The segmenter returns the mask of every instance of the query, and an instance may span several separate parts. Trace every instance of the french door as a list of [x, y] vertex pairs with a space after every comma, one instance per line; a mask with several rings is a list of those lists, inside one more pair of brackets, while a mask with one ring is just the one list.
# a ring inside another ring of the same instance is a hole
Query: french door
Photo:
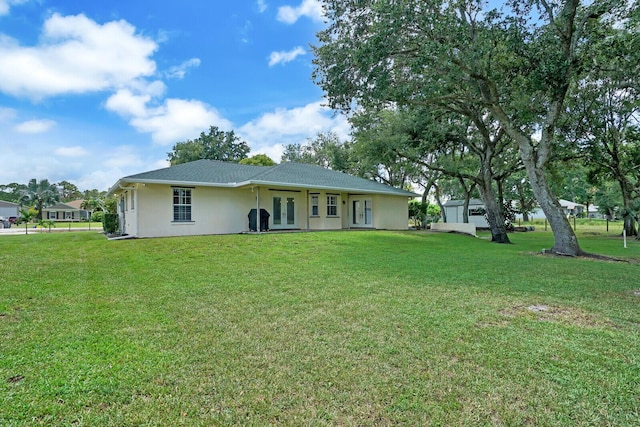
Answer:
[[367, 198], [351, 198], [350, 215], [350, 225], [353, 227], [373, 227], [373, 219], [372, 200]]
[[276, 229], [297, 228], [297, 224], [295, 204], [295, 197], [292, 195], [276, 195], [272, 197], [273, 207], [272, 228]]

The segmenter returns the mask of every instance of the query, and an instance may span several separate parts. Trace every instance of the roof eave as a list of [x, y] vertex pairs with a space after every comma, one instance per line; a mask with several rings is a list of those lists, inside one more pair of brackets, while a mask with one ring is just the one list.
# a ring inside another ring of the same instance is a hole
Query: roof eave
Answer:
[[412, 197], [420, 196], [418, 194], [410, 192], [406, 194], [400, 194], [394, 191], [383, 191], [363, 189], [359, 188], [339, 187], [316, 185], [307, 185], [291, 183], [271, 181], [249, 180], [244, 182], [238, 183], [238, 187], [251, 185], [271, 186], [289, 188], [298, 188], [335, 191], [362, 194], [379, 194]]
[[132, 179], [122, 178], [107, 192], [107, 196], [115, 194], [122, 189], [122, 186], [129, 184], [155, 184], [175, 186], [198, 186], [230, 188], [238, 187], [238, 183], [220, 183], [210, 182], [188, 181], [171, 180], [153, 179]]

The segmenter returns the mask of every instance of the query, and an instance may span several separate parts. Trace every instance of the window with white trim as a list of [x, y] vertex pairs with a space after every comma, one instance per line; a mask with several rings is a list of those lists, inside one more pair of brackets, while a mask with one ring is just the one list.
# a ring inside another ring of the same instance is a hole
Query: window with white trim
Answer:
[[312, 195], [311, 196], [311, 216], [319, 216], [319, 196], [316, 194]]
[[187, 188], [173, 188], [173, 222], [188, 222], [192, 221], [192, 190]]
[[337, 216], [338, 196], [336, 195], [327, 195], [327, 216]]
[[130, 196], [130, 209], [133, 210], [135, 209], [134, 195], [134, 191], [131, 191]]

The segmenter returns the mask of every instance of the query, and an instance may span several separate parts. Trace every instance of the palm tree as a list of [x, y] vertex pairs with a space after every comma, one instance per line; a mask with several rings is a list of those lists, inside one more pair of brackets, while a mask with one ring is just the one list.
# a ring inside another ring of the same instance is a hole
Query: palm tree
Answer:
[[55, 221], [51, 220], [40, 220], [39, 219], [38, 224], [41, 228], [41, 232], [45, 227], [48, 228], [48, 231], [50, 234], [52, 226], [54, 229], [56, 226], [56, 225]]
[[104, 203], [100, 199], [96, 198], [93, 198], [89, 199], [84, 199], [80, 207], [85, 210], [89, 212], [89, 231], [91, 228], [91, 224], [93, 212], [99, 209], [103, 206]]
[[30, 221], [34, 218], [34, 216], [33, 212], [28, 209], [21, 209], [20, 212], [20, 216], [18, 220], [19, 224], [24, 222], [25, 226], [25, 234], [28, 234], [28, 225]]
[[20, 195], [21, 193], [20, 202], [21, 204], [28, 203], [32, 204], [36, 209], [38, 213], [36, 219], [41, 220], [42, 218], [42, 211], [44, 207], [57, 203], [60, 199], [60, 196], [58, 188], [55, 184], [51, 184], [47, 179], [43, 179], [38, 182], [36, 179], [31, 179], [25, 189], [21, 190]]

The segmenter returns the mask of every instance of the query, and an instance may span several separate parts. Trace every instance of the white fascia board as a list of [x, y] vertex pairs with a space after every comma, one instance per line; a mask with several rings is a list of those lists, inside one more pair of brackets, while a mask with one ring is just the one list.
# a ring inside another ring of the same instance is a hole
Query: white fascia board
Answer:
[[183, 181], [174, 181], [151, 179], [146, 179], [124, 180], [124, 179], [120, 181], [130, 184], [136, 183], [145, 184], [156, 184], [173, 186], [210, 187], [218, 187], [233, 188], [239, 186], [235, 183], [219, 183], [205, 182]]
[[122, 182], [122, 179], [120, 179], [111, 187], [110, 187], [106, 194], [106, 197], [109, 197], [115, 194], [116, 194], [117, 190], [119, 189]]
[[[238, 187], [250, 185], [271, 186], [288, 188], [321, 190], [342, 192], [360, 194], [367, 194], [376, 195], [374, 194], [414, 197], [409, 195], [404, 195], [391, 191], [384, 191], [366, 190], [353, 188], [335, 187], [331, 187], [316, 185], [306, 185], [290, 183], [276, 182], [270, 181], [251, 180], [243, 182], [237, 184]], [[412, 192], [416, 197], [418, 195]]]

